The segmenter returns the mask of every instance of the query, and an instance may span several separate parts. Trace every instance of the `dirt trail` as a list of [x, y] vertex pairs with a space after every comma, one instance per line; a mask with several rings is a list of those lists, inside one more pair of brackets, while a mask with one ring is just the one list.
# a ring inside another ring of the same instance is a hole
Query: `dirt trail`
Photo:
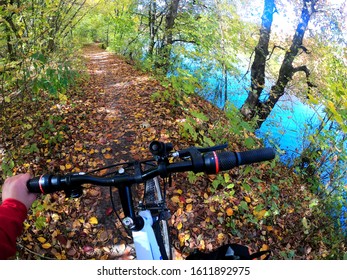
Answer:
[[[90, 90], [91, 86], [99, 98], [95, 100], [98, 112], [103, 115], [103, 120], [100, 120], [100, 125], [105, 128], [104, 134], [95, 145], [95, 149], [102, 151], [103, 147], [109, 150], [107, 154], [101, 153], [93, 156], [99, 156], [107, 164], [134, 159], [143, 159], [149, 157], [148, 148], [149, 142], [155, 139], [165, 140], [169, 138], [168, 131], [169, 127], [175, 125], [174, 115], [168, 104], [151, 101], [152, 94], [162, 89], [158, 83], [147, 75], [135, 70], [133, 66], [129, 65], [125, 61], [110, 53], [101, 49], [96, 45], [91, 45], [83, 49], [90, 78], [85, 90]], [[114, 223], [116, 219], [114, 215], [108, 216], [104, 214], [108, 212], [110, 206], [108, 189], [101, 188], [97, 204], [93, 205], [99, 223], [107, 233], [108, 238], [105, 244], [109, 249], [111, 258], [115, 255], [124, 258], [132, 258], [133, 252], [130, 247], [124, 246], [124, 241], [131, 242], [119, 222]], [[178, 126], [172, 131], [178, 131]], [[120, 238], [114, 237], [119, 234]], [[116, 201], [119, 207], [120, 203]], [[111, 244], [120, 242], [120, 244]]]
[[[201, 128], [208, 132], [208, 127], [217, 122], [226, 121], [218, 108], [196, 96], [188, 98], [179, 106], [160, 100], [153, 100], [153, 94], [165, 90], [159, 83], [148, 75], [136, 70], [133, 66], [128, 64], [122, 59], [108, 52], [101, 50], [97, 45], [92, 45], [84, 49], [84, 53], [91, 78], [88, 84], [92, 87], [97, 86], [94, 93], [99, 95], [99, 111], [105, 116], [101, 125], [106, 128], [103, 138], [98, 141], [97, 146], [103, 145], [111, 149], [112, 157], [106, 157], [102, 154], [106, 163], [113, 163], [113, 161], [149, 158], [148, 145], [152, 140], [171, 141], [177, 150], [194, 144], [183, 138], [180, 132], [180, 123], [187, 117], [184, 107], [206, 114], [209, 118], [209, 122], [203, 123]], [[204, 203], [204, 199], [208, 196], [208, 180], [201, 178], [193, 184], [189, 184], [185, 174], [179, 174], [175, 178], [171, 189], [167, 190], [168, 204], [172, 214], [172, 219], [170, 220], [172, 241], [176, 249], [176, 256], [180, 259], [180, 251], [191, 251], [197, 248], [204, 249], [211, 249], [219, 242], [226, 242], [230, 237], [227, 233], [222, 234], [223, 229], [217, 221], [217, 216], [209, 203]], [[102, 203], [98, 203], [95, 208], [99, 221], [111, 235], [111, 229], [115, 235], [113, 215], [111, 220], [103, 214], [108, 210]], [[212, 227], [208, 225], [212, 221], [216, 221], [216, 225]], [[220, 208], [219, 203], [210, 202]], [[102, 193], [103, 200], [108, 194]], [[116, 238], [116, 243], [123, 240]], [[222, 237], [217, 240], [216, 234]], [[124, 232], [118, 233], [124, 237]], [[117, 224], [117, 231], [121, 226]], [[114, 244], [109, 245], [114, 249]]]
[[[96, 144], [111, 148], [112, 157], [104, 158], [105, 163], [114, 163], [110, 160], [143, 159], [149, 157], [148, 146], [152, 140], [170, 141], [178, 148], [186, 147], [191, 144], [180, 135], [180, 121], [185, 118], [184, 109], [179, 106], [174, 106], [164, 101], [158, 100], [154, 101], [152, 97], [154, 93], [165, 90], [158, 82], [146, 74], [136, 70], [122, 59], [108, 52], [102, 50], [95, 45], [84, 48], [84, 55], [87, 61], [90, 77], [89, 85], [94, 88], [97, 84], [95, 91], [99, 96], [99, 111], [105, 115], [102, 126], [107, 128], [102, 139]], [[207, 229], [204, 223], [203, 216], [213, 214], [203, 202], [207, 186], [206, 180], [197, 181], [193, 186], [189, 184], [183, 173], [174, 179], [172, 189], [168, 189], [168, 201], [172, 214], [171, 224], [172, 238], [176, 248], [188, 246], [192, 249], [200, 246], [199, 239], [204, 237], [209, 244], [215, 243], [215, 229]], [[114, 223], [114, 215], [111, 219], [104, 215], [108, 207], [99, 202], [95, 208], [99, 221], [109, 233], [115, 234]], [[200, 108], [204, 113], [213, 114], [215, 119], [220, 118], [219, 111], [209, 103], [198, 98], [192, 100], [188, 106], [199, 112]], [[182, 201], [178, 202], [169, 198], [179, 195]], [[107, 198], [108, 194], [102, 193], [100, 200]], [[190, 210], [186, 213], [185, 208], [191, 209], [194, 204], [194, 211]], [[200, 228], [199, 222], [203, 222], [203, 228]], [[118, 222], [117, 231], [121, 227]], [[124, 231], [118, 234], [124, 236]], [[117, 243], [121, 240], [117, 238]]]

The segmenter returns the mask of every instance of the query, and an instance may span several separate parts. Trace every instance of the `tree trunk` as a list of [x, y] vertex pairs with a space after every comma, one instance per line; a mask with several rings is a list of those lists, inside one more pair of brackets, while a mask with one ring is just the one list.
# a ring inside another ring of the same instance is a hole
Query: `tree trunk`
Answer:
[[251, 120], [253, 118], [258, 114], [258, 110], [260, 105], [260, 101], [259, 99], [265, 85], [265, 74], [266, 60], [269, 53], [268, 49], [270, 38], [272, 22], [273, 22], [273, 14], [275, 10], [275, 0], [264, 0], [264, 8], [262, 18], [262, 23], [260, 31], [260, 35], [258, 43], [255, 49], [255, 55], [253, 63], [251, 69], [251, 88], [248, 93], [248, 96], [244, 104], [241, 109], [241, 112], [247, 120]]
[[226, 64], [227, 58], [227, 53], [225, 43], [226, 42], [225, 35], [225, 25], [221, 11], [222, 11], [222, 8], [219, 1], [218, 0], [214, 0], [215, 5], [217, 9], [216, 10], [218, 18], [219, 26], [219, 30], [221, 38], [220, 43], [220, 47], [221, 53], [222, 55], [220, 60], [222, 71], [222, 79], [221, 83], [222, 85], [220, 90], [221, 92], [221, 98], [223, 98], [223, 90], [224, 92], [224, 100], [223, 111], [226, 108], [228, 99], [228, 68]]
[[155, 42], [156, 30], [155, 26], [156, 22], [156, 12], [157, 14], [156, 0], [152, 0], [154, 1], [151, 1], [149, 9], [149, 27], [150, 39], [149, 48], [148, 52], [151, 57], [153, 56], [154, 46], [155, 48]]
[[165, 22], [165, 29], [164, 33], [163, 44], [161, 48], [159, 50], [159, 60], [156, 64], [157, 69], [158, 68], [162, 68], [166, 72], [168, 71], [170, 64], [171, 49], [173, 42], [173, 30], [178, 13], [178, 8], [180, 0], [171, 0], [168, 7], [168, 12], [166, 13]]
[[[271, 17], [271, 22], [268, 14], [272, 11], [271, 16], [275, 8], [273, 4], [275, 0], [266, 0], [264, 6], [263, 21], [260, 39], [255, 51], [256, 55], [252, 67], [252, 71], [251, 75], [252, 79], [251, 90], [249, 93], [248, 97], [241, 109], [241, 112], [247, 120], [257, 117], [257, 128], [260, 128], [263, 122], [265, 121], [280, 98], [284, 95], [285, 89], [295, 73], [300, 71], [305, 72], [308, 86], [313, 86], [309, 81], [310, 72], [306, 66], [294, 67], [293, 62], [295, 58], [298, 54], [300, 49], [306, 52], [307, 51], [303, 44], [303, 40], [306, 29], [311, 16], [315, 10], [314, 7], [319, 0], [304, 0], [300, 21], [296, 29], [290, 49], [285, 54], [279, 73], [277, 81], [271, 88], [269, 96], [267, 100], [262, 103], [259, 98], [265, 84], [265, 64], [268, 53], [269, 31], [271, 30], [272, 16]], [[270, 23], [270, 27], [266, 25]]]

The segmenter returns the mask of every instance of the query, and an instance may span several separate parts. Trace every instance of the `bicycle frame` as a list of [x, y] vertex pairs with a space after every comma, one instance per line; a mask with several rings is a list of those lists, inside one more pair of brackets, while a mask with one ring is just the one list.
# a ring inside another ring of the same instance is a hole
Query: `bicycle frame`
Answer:
[[131, 230], [134, 243], [135, 247], [136, 256], [138, 260], [161, 260], [163, 259], [160, 252], [159, 246], [152, 227], [153, 223], [153, 219], [150, 210], [145, 210], [139, 211], [138, 215], [135, 214], [133, 203], [132, 195], [130, 186], [124, 185], [126, 186], [118, 186], [119, 193], [121, 202], [125, 216], [123, 220], [123, 224]]

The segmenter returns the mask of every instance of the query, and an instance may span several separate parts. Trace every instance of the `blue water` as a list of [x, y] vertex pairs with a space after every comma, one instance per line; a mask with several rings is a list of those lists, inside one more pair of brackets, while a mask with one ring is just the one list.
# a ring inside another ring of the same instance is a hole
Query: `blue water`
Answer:
[[[282, 151], [282, 160], [290, 162], [300, 154], [308, 144], [306, 140], [308, 135], [319, 125], [319, 120], [317, 112], [321, 115], [323, 114], [322, 108], [313, 108], [303, 102], [293, 95], [285, 94], [277, 103], [269, 116], [260, 128], [256, 132], [257, 136], [279, 147]], [[228, 101], [239, 109], [244, 103], [248, 94], [248, 89], [250, 82], [250, 77], [240, 78], [233, 76], [228, 76]], [[217, 88], [218, 79], [210, 75], [205, 81], [207, 86], [201, 92], [207, 99], [222, 109], [226, 100], [222, 98], [215, 98], [215, 92]], [[265, 99], [270, 86], [266, 86], [263, 95], [260, 99]]]
[[[324, 106], [317, 106], [314, 108], [302, 101], [293, 95], [285, 94], [277, 103], [266, 120], [256, 132], [257, 136], [265, 141], [265, 145], [276, 146], [282, 151], [280, 156], [281, 160], [287, 164], [292, 164], [294, 159], [298, 157], [305, 148], [309, 145], [308, 136], [314, 133], [315, 129], [320, 125], [320, 117], [324, 116]], [[248, 87], [250, 83], [249, 78], [240, 79], [230, 76], [228, 79], [228, 101], [239, 109], [244, 103], [248, 94]], [[216, 98], [215, 93], [218, 88], [218, 79], [210, 75], [205, 81], [207, 86], [200, 92], [204, 97], [222, 109], [226, 101], [221, 96]], [[347, 233], [346, 221], [347, 213], [347, 208], [343, 207], [340, 213], [333, 214], [339, 220], [342, 227]], [[269, 92], [269, 85], [264, 88], [264, 95], [261, 99], [265, 100], [267, 92]], [[347, 174], [342, 182], [347, 183]], [[343, 193], [343, 197], [347, 197], [347, 193]], [[347, 142], [345, 146], [347, 149]], [[322, 181], [323, 184], [327, 183]]]

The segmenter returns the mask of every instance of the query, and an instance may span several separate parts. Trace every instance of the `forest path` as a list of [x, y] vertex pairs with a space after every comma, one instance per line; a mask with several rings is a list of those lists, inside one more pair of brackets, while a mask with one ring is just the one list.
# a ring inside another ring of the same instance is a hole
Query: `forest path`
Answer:
[[[181, 123], [188, 117], [186, 107], [197, 112], [201, 111], [208, 115], [210, 120], [201, 125], [208, 131], [208, 126], [216, 122], [223, 121], [223, 117], [218, 109], [208, 102], [196, 96], [188, 98], [175, 105], [161, 99], [153, 99], [153, 94], [166, 90], [154, 78], [137, 70], [123, 59], [101, 49], [96, 45], [91, 45], [84, 48], [84, 53], [87, 63], [90, 79], [86, 87], [88, 92], [92, 87], [99, 97], [96, 101], [99, 110], [104, 116], [100, 124], [104, 129], [102, 138], [98, 140], [97, 145], [102, 145], [111, 152], [99, 155], [108, 164], [121, 161], [146, 159], [150, 157], [148, 146], [152, 140], [159, 140], [173, 143], [177, 150], [195, 144], [182, 137], [181, 132], [182, 128]], [[224, 242], [230, 237], [226, 234], [221, 234], [221, 226], [207, 228], [206, 221], [218, 224], [217, 217], [210, 218], [214, 213], [209, 203], [204, 203], [208, 190], [208, 180], [201, 178], [194, 183], [194, 185], [189, 184], [186, 174], [178, 174], [174, 179], [171, 188], [167, 190], [168, 204], [172, 214], [172, 218], [169, 222], [174, 246], [178, 250], [175, 257], [180, 258], [179, 250], [186, 248], [189, 252], [195, 248], [210, 249], [219, 242]], [[99, 202], [95, 209], [100, 223], [110, 231], [113, 225], [109, 222], [109, 218], [103, 214], [108, 211], [105, 205]], [[102, 192], [102, 200], [108, 195]], [[122, 228], [118, 222], [117, 229]], [[119, 233], [124, 236], [124, 232]], [[215, 236], [219, 234], [219, 239]]]
[[[109, 52], [103, 50], [97, 45], [90, 45], [83, 48], [83, 53], [90, 78], [88, 82], [84, 87], [87, 92], [91, 90], [98, 96], [91, 105], [104, 117], [99, 119], [99, 126], [104, 128], [102, 136], [93, 148], [100, 152], [94, 155], [107, 165], [134, 159], [145, 159], [150, 157], [148, 145], [153, 140], [169, 141], [168, 129], [177, 136], [179, 128], [175, 119], [176, 115], [168, 103], [152, 100], [152, 95], [159, 90], [163, 90], [157, 81], [138, 71], [131, 65], [127, 64], [124, 60]], [[104, 188], [100, 188], [100, 193], [98, 199], [99, 203], [95, 204], [95, 212], [99, 224], [103, 227], [102, 232], [107, 231], [107, 240], [116, 243], [120, 242], [120, 245], [107, 244], [109, 253], [123, 258], [132, 258], [133, 252], [130, 247], [125, 246], [124, 240], [131, 243], [121, 225], [114, 215], [109, 216], [110, 211], [109, 192]], [[117, 199], [116, 203], [120, 211], [120, 203]], [[114, 237], [118, 235], [120, 238]]]
[[[184, 114], [181, 109], [161, 100], [153, 100], [152, 95], [157, 92], [165, 90], [158, 82], [148, 75], [137, 70], [123, 59], [111, 53], [101, 49], [98, 45], [88, 45], [83, 50], [83, 55], [86, 61], [89, 77], [88, 83], [84, 85], [85, 90], [98, 98], [91, 98], [91, 105], [100, 115], [95, 117], [99, 120], [95, 123], [95, 127], [88, 130], [99, 136], [98, 140], [92, 148], [99, 151], [92, 156], [107, 165], [123, 161], [146, 159], [150, 157], [148, 149], [149, 143], [153, 140], [169, 141], [182, 147], [187, 146], [187, 141], [181, 139], [179, 123], [177, 116], [181, 118]], [[112, 254], [124, 258], [133, 258], [132, 246], [126, 248], [125, 243], [129, 245], [132, 241], [126, 234], [119, 221], [113, 222], [118, 219], [113, 215], [109, 216], [104, 214], [110, 212], [110, 193], [104, 188], [100, 188], [98, 199], [101, 203], [93, 205], [98, 222], [103, 227], [102, 232], [106, 231], [108, 236], [106, 244], [109, 252], [109, 258], [113, 258]], [[115, 201], [119, 210], [121, 210], [119, 201]], [[119, 243], [117, 246], [109, 242]], [[102, 132], [98, 128], [102, 126]]]

